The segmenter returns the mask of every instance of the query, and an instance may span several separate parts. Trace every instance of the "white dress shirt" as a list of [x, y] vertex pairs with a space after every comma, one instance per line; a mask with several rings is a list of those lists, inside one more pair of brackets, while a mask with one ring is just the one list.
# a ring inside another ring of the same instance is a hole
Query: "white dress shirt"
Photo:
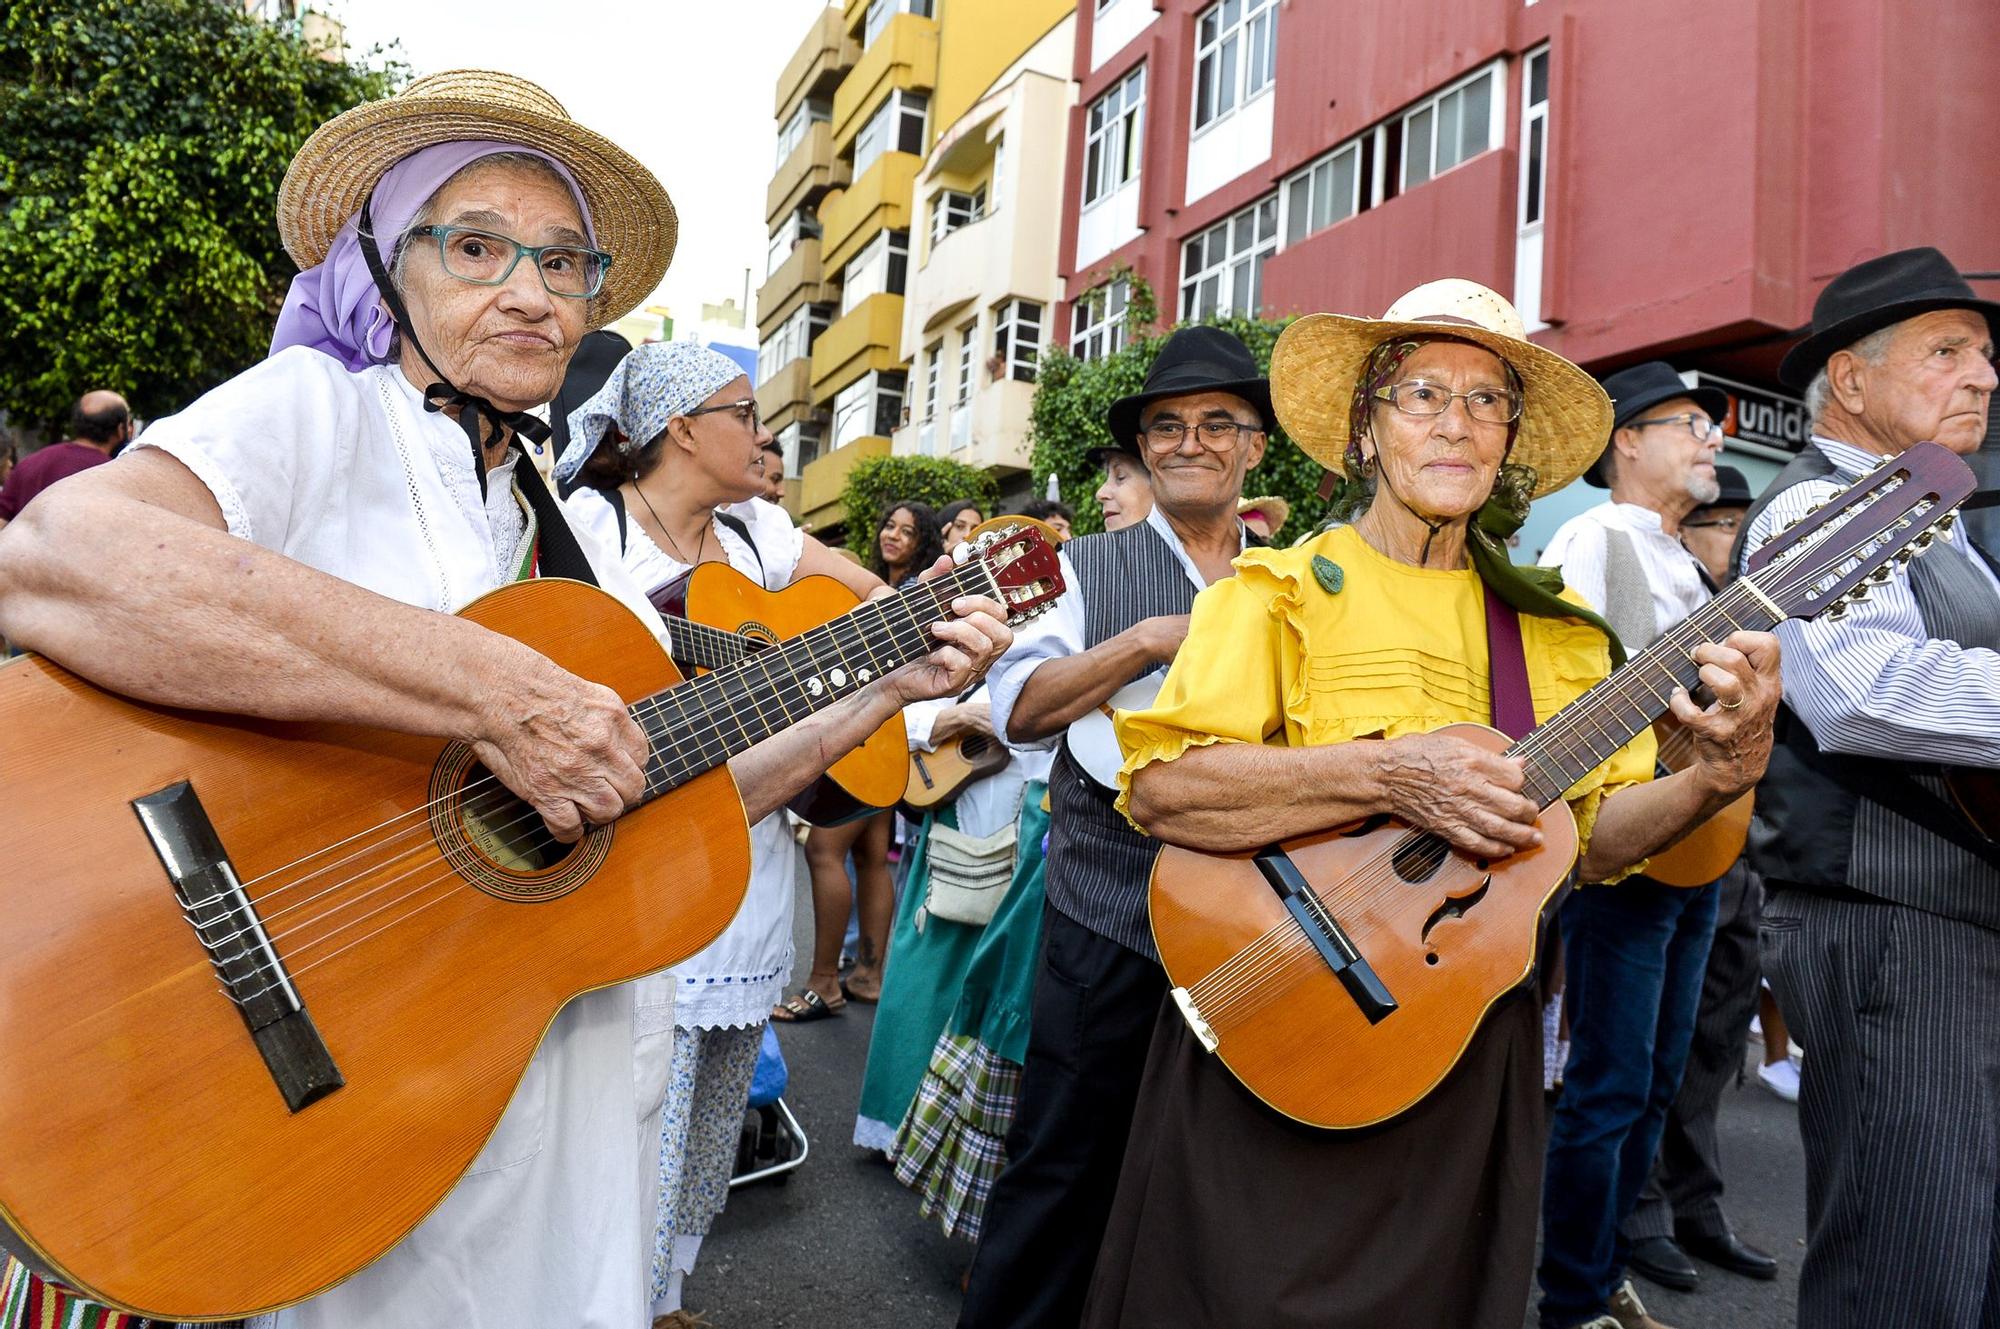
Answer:
[[[1993, 767], [2000, 766], [2000, 654], [1931, 637], [1924, 625], [1906, 567], [1894, 564], [1892, 576], [1838, 619], [1789, 620], [1778, 627], [1785, 699], [1823, 750], [1854, 755]], [[1882, 457], [1847, 443], [1816, 435], [1811, 442], [1837, 467], [1838, 475], [1800, 483], [1778, 495], [1753, 523], [1746, 540], [1745, 559], [1785, 527], [1879, 464]], [[2000, 579], [1957, 527], [1947, 536], [2000, 592]]]
[[1542, 565], [1561, 568], [1564, 584], [1580, 593], [1594, 609], [1606, 609], [1607, 544], [1611, 532], [1625, 533], [1636, 551], [1652, 595], [1656, 631], [1664, 634], [1708, 602], [1711, 594], [1703, 580], [1699, 563], [1678, 538], [1664, 531], [1660, 513], [1638, 505], [1614, 501], [1599, 505], [1573, 517], [1559, 528], [1542, 556]]

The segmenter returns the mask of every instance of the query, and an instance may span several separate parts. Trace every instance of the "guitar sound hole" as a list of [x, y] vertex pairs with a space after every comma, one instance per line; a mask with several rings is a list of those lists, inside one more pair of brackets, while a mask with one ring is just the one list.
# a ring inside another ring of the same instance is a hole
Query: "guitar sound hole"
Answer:
[[506, 871], [516, 873], [539, 873], [559, 865], [575, 848], [555, 839], [538, 813], [490, 775], [483, 766], [472, 765], [467, 772], [464, 797], [459, 808], [461, 824], [472, 846], [492, 863]]
[[1449, 846], [1433, 835], [1419, 833], [1406, 836], [1392, 850], [1392, 864], [1399, 877], [1412, 884], [1422, 883], [1437, 873], [1450, 855]]

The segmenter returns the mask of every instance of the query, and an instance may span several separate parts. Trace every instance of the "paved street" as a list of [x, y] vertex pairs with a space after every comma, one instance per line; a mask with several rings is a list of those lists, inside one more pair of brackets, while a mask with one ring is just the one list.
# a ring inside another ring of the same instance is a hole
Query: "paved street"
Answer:
[[[970, 1245], [944, 1239], [933, 1224], [918, 1216], [914, 1196], [895, 1182], [881, 1156], [855, 1149], [850, 1140], [873, 1008], [851, 1003], [841, 1016], [803, 1028], [780, 1027], [792, 1081], [787, 1100], [811, 1137], [812, 1156], [782, 1184], [765, 1183], [737, 1190], [704, 1248], [699, 1271], [688, 1283], [687, 1305], [707, 1315], [718, 1329], [888, 1329], [948, 1329], [956, 1320], [959, 1278], [970, 1259]], [[1794, 1110], [1758, 1086], [1753, 1077], [1726, 1095], [1721, 1125], [1730, 1186], [1729, 1209], [1743, 1235], [1779, 1255], [1783, 1273], [1775, 1284], [1753, 1283], [1711, 1270], [1701, 1290], [1685, 1296], [1639, 1283], [1649, 1310], [1675, 1329], [1788, 1329], [1792, 1324], [1804, 1226], [1803, 1171]], [[810, 906], [802, 887], [797, 915], [801, 974], [809, 951]]]

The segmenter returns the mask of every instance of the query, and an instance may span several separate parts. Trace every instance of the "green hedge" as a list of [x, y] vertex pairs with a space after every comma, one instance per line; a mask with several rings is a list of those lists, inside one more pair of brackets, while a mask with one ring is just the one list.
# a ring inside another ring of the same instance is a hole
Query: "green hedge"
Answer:
[[920, 501], [936, 508], [961, 499], [973, 499], [984, 516], [994, 516], [999, 497], [997, 481], [987, 472], [947, 458], [919, 456], [888, 456], [868, 459], [853, 467], [842, 495], [846, 513], [844, 532], [847, 547], [865, 559], [870, 557], [877, 524], [884, 508], [893, 501]]
[[[1117, 354], [1085, 363], [1059, 350], [1045, 350], [1041, 356], [1031, 417], [1032, 463], [1036, 492], [1044, 492], [1049, 474], [1059, 475], [1062, 496], [1077, 511], [1077, 533], [1101, 531], [1101, 513], [1091, 497], [1101, 482], [1101, 472], [1085, 459], [1086, 451], [1112, 442], [1104, 421], [1109, 406], [1120, 397], [1140, 391], [1165, 335], [1137, 337]], [[1246, 493], [1280, 495], [1291, 503], [1291, 515], [1274, 542], [1285, 545], [1316, 527], [1326, 506], [1316, 495], [1323, 469], [1279, 433], [1268, 438], [1265, 460], [1245, 478]], [[1242, 337], [1260, 367], [1267, 369], [1272, 348], [1287, 322], [1224, 317], [1205, 321]]]

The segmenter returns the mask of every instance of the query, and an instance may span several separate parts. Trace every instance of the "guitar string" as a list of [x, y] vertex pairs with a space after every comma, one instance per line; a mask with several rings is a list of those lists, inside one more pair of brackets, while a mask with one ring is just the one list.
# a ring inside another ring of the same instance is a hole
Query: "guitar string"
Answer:
[[[262, 921], [267, 925], [275, 919], [290, 913], [356, 881], [373, 877], [402, 859], [434, 847], [434, 842], [428, 836], [410, 849], [387, 860], [370, 865], [363, 874], [358, 874], [291, 905], [263, 917]], [[323, 921], [338, 909], [365, 898], [400, 878], [391, 878], [389, 882], [382, 883], [302, 923], [293, 925], [292, 929], [269, 938], [274, 943], [279, 937], [293, 935], [299, 928]], [[531, 809], [507, 823], [492, 829], [491, 834], [499, 835], [535, 820], [539, 815]], [[512, 798], [513, 794], [502, 787], [483, 791], [477, 798], [485, 798], [489, 794], [498, 792], [503, 798]], [[911, 613], [912, 624], [903, 628], [897, 628], [891, 623], [891, 631], [901, 634], [915, 629], [915, 615]], [[216, 944], [221, 944], [246, 934], [247, 928], [216, 940]], [[646, 792], [650, 796], [660, 792], [649, 775], [646, 782]], [[541, 842], [530, 846], [534, 849], [545, 852], [550, 848], [550, 843], [546, 838]], [[253, 903], [267, 901], [277, 891], [270, 891], [256, 898]], [[896, 640], [900, 649], [909, 650], [914, 648], [903, 643], [899, 636]], [[466, 799], [461, 806], [468, 806], [478, 799]], [[412, 830], [428, 830], [428, 823]], [[405, 831], [398, 838], [409, 836], [413, 832]], [[759, 716], [768, 724], [769, 716], [763, 715]], [[662, 777], [672, 774], [663, 770]], [[661, 787], [667, 783], [663, 777]], [[650, 727], [647, 734], [652, 737]], [[350, 860], [357, 855], [349, 855]], [[786, 718], [789, 724], [789, 711]]]
[[[426, 816], [434, 807], [455, 797], [470, 793], [484, 785], [498, 785], [497, 777], [489, 775], [476, 781], [470, 782], [454, 793], [445, 795], [390, 818], [375, 826], [359, 831], [332, 844], [315, 850], [290, 863], [279, 866], [246, 881], [240, 884], [247, 893], [250, 887], [261, 883], [276, 875], [300, 866], [328, 853], [334, 852], [358, 839], [386, 829], [400, 821]], [[699, 733], [680, 732], [672, 735], [671, 745], [675, 757], [685, 759], [687, 754], [685, 750], [691, 740], [701, 737]], [[820, 629], [814, 628], [781, 644], [788, 647], [806, 640]], [[253, 898], [253, 902], [264, 900], [282, 890], [287, 890], [300, 883], [296, 882], [277, 888]], [[764, 668], [766, 683], [775, 689], [777, 681], [770, 676], [770, 669], [773, 661], [760, 661]], [[427, 829], [428, 823], [424, 822], [407, 829], [403, 834], [414, 834]], [[661, 693], [642, 699], [627, 710], [630, 711], [639, 705], [665, 695]], [[771, 655], [779, 653], [778, 648], [771, 650], [757, 652], [759, 656]], [[700, 679], [688, 679], [676, 687], [694, 683]], [[339, 861], [319, 870], [322, 872], [338, 866]], [[301, 879], [301, 882], [310, 878], [315, 873]], [[368, 846], [359, 852], [363, 852], [375, 846]], [[713, 677], [717, 670], [704, 677]], [[852, 611], [842, 618], [852, 617]], [[890, 631], [900, 631], [892, 626]], [[879, 600], [868, 603], [880, 604]], [[350, 859], [355, 855], [349, 855]]]
[[[1772, 572], [1772, 584], [1770, 589], [1778, 595], [1788, 595], [1804, 584], [1824, 578], [1831, 571], [1842, 576], [1841, 569], [1856, 566], [1870, 557], [1892, 538], [1894, 530], [1908, 528], [1900, 524], [1900, 517], [1898, 522], [1872, 534], [1861, 543], [1859, 550], [1834, 559], [1830, 568], [1823, 562], [1819, 567], [1795, 566], [1799, 559], [1793, 558], [1783, 562], [1776, 562], [1776, 569], [1765, 569]], [[1295, 920], [1287, 918], [1214, 971], [1190, 987], [1190, 998], [1195, 998], [1195, 988], [1206, 988], [1207, 983], [1242, 961], [1257, 958], [1252, 954], [1262, 947], [1267, 951], [1273, 948], [1264, 944], [1277, 939], [1281, 953], [1269, 967], [1273, 970], [1283, 969], [1293, 961], [1315, 952], [1302, 926]], [[1207, 995], [1196, 1001], [1197, 1007], [1204, 1010], [1204, 1018], [1208, 1018], [1208, 1011], [1204, 1003], [1214, 1004], [1219, 1012], [1233, 1013], [1241, 998], [1240, 993], [1226, 982], [1217, 991], [1217, 995]], [[1708, 606], [1704, 606], [1703, 614], [1712, 608], [1735, 627], [1742, 627], [1729, 613], [1730, 605], [1726, 602], [1730, 590], [1738, 589], [1745, 581], [1755, 585], [1759, 577], [1754, 576], [1744, 578], [1713, 598]], [[1617, 695], [1620, 700], [1630, 704], [1633, 699], [1623, 690], [1625, 670], [1601, 680], [1599, 687], [1610, 685], [1606, 690]], [[1398, 852], [1407, 848], [1408, 837], [1378, 857], [1378, 863], [1386, 862], [1393, 871], [1393, 858]], [[1356, 905], [1366, 904], [1373, 897], [1378, 899], [1382, 891], [1357, 892]], [[1549, 733], [1559, 728], [1553, 721], [1536, 733]], [[1666, 634], [1670, 639], [1677, 633], [1687, 628], [1692, 619], [1676, 627], [1675, 633]], [[1638, 671], [1630, 671], [1643, 683], [1651, 690], [1651, 684]], [[1564, 741], [1564, 735], [1557, 732], [1554, 736], [1558, 742]], [[1426, 879], [1436, 870], [1434, 865], [1424, 875]], [[1876, 566], [1885, 566], [1888, 560], [1884, 557]], [[1827, 529], [1829, 534], [1838, 527], [1830, 525]], [[1687, 654], [1687, 647], [1682, 647], [1679, 654]], [[1655, 700], [1665, 700], [1655, 691]], [[1802, 553], [1810, 546], [1803, 546], [1797, 552]], [[1761, 605], [1753, 604], [1753, 608], [1762, 609]], [[1261, 982], [1261, 978], [1251, 978], [1255, 982]], [[1257, 1006], [1261, 1008], [1263, 1001], [1258, 1001]], [[1602, 726], [1597, 726], [1602, 735]], [[1607, 740], [1612, 736], [1605, 734]]]
[[[889, 631], [891, 643], [901, 650], [913, 652], [913, 658], [920, 658], [927, 653], [932, 641], [928, 630], [934, 623], [944, 621], [948, 616], [949, 600], [940, 598], [939, 591], [951, 590], [954, 599], [960, 595], [971, 593], [978, 588], [961, 585], [964, 578], [948, 575], [934, 580], [916, 584], [911, 593], [879, 598], [869, 603], [881, 606], [883, 625]], [[363, 920], [392, 908], [398, 903], [413, 899], [441, 881], [456, 879], [463, 885], [470, 885], [447, 863], [446, 871], [441, 875], [421, 884], [362, 916]], [[346, 907], [344, 903], [323, 912], [312, 920], [297, 924], [285, 932], [268, 939], [274, 946], [279, 937], [296, 935], [300, 931], [330, 917], [339, 909]], [[912, 608], [912, 601], [920, 594], [929, 596], [937, 616], [927, 621], [920, 621]], [[991, 594], [1001, 594], [997, 578], [992, 576], [984, 559], [967, 569], [961, 568], [959, 572], [976, 572], [984, 575]], [[294, 955], [301, 954], [317, 942], [323, 941], [336, 932], [345, 930], [359, 920], [351, 920], [335, 929], [292, 950]], [[341, 948], [333, 954], [340, 953], [363, 941], [378, 935], [401, 922], [401, 917]], [[848, 649], [857, 644], [865, 647], [868, 639], [867, 634], [860, 630], [858, 619], [844, 625], [853, 629], [855, 641], [849, 644]], [[247, 978], [262, 973], [276, 973], [274, 966], [267, 964], [259, 964], [241, 977]], [[899, 627], [890, 615], [890, 609], [900, 609], [908, 621]], [[332, 957], [326, 956], [294, 971], [294, 976]], [[239, 1000], [250, 1000], [277, 985], [273, 984], [258, 992], [242, 996]], [[401, 880], [424, 868], [422, 864], [398, 876], [395, 880]], [[655, 709], [664, 709], [664, 703], [672, 694], [681, 689], [669, 689], [667, 694], [661, 694], [662, 706]], [[838, 628], [843, 625], [840, 619], [826, 626], [837, 629], [831, 635], [838, 637]], [[380, 870], [380, 865], [369, 873], [351, 878], [347, 884]], [[531, 819], [534, 815], [531, 811], [527, 816], [517, 819], [516, 825]], [[912, 639], [911, 644], [905, 644], [902, 634], [908, 634]], [[363, 894], [374, 894], [383, 887], [378, 886]], [[770, 655], [775, 653], [766, 651], [759, 655]], [[412, 852], [421, 852], [425, 845]], [[418, 911], [413, 910], [406, 918]], [[649, 792], [652, 785], [649, 778]], [[874, 658], [871, 650], [870, 659]]]

